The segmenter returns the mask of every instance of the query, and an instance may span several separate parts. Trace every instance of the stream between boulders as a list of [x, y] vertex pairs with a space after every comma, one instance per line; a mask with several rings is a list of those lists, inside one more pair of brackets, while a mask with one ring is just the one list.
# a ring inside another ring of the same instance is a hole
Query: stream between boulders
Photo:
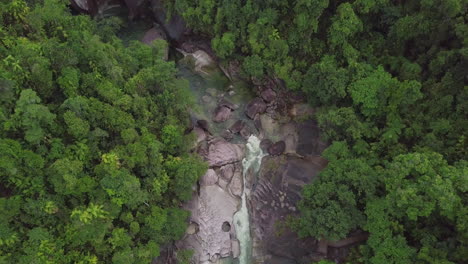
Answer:
[[327, 145], [319, 140], [319, 132], [316, 122], [312, 119], [313, 109], [296, 99], [284, 89], [271, 80], [255, 86], [238, 79], [227, 78], [210, 55], [201, 49], [190, 53], [182, 51], [184, 58], [178, 61], [179, 75], [189, 81], [191, 91], [198, 105], [191, 111], [193, 130], [197, 137], [197, 145], [193, 149], [209, 163], [209, 170], [199, 181], [199, 186], [192, 199], [184, 207], [191, 212], [190, 225], [184, 238], [176, 243], [178, 249], [194, 249], [193, 263], [237, 263], [241, 264], [262, 263], [300, 263], [309, 261], [318, 243], [312, 239], [298, 239], [294, 233], [286, 229], [281, 232], [276, 227], [289, 215], [297, 213], [296, 204], [299, 200], [302, 186], [310, 182], [327, 163], [319, 155]]
[[[178, 69], [178, 77], [188, 80], [191, 93], [197, 103], [190, 111], [192, 133], [196, 135], [196, 143], [193, 148], [210, 166], [194, 188], [192, 199], [183, 206], [191, 212], [190, 223], [184, 237], [175, 243], [175, 249], [193, 249], [192, 264], [222, 263], [245, 264], [262, 263], [274, 264], [305, 263], [324, 257], [317, 250], [319, 245], [315, 239], [300, 239], [287, 228], [278, 228], [287, 216], [297, 214], [296, 204], [300, 200], [302, 187], [309, 182], [326, 166], [326, 161], [319, 156], [326, 146], [320, 139], [318, 126], [313, 118], [314, 110], [284, 88], [279, 80], [267, 79], [253, 84], [242, 79], [234, 67], [223, 68], [205, 47], [210, 45], [182, 44], [169, 50], [164, 57], [175, 61]], [[165, 32], [158, 28], [150, 28], [146, 25], [135, 24], [128, 28], [124, 40], [138, 39], [149, 44], [155, 39], [165, 38]], [[156, 259], [156, 263], [166, 263]]]

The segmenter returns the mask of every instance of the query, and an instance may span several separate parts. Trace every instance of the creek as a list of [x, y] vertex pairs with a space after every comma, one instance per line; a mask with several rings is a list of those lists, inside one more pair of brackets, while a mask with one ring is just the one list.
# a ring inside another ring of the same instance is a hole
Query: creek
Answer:
[[262, 159], [265, 155], [260, 147], [260, 139], [253, 135], [249, 137], [246, 145], [247, 149], [246, 157], [242, 161], [243, 170], [244, 190], [242, 197], [241, 208], [234, 216], [234, 221], [236, 229], [237, 238], [240, 243], [240, 249], [239, 264], [251, 264], [252, 246], [252, 242], [250, 232], [250, 226], [249, 211], [247, 207], [247, 195], [250, 191], [246, 185], [248, 173], [257, 174], [260, 168]]
[[[310, 181], [327, 163], [318, 156], [326, 145], [319, 141], [319, 131], [314, 121], [306, 118], [312, 113], [307, 107], [280, 112], [276, 107], [281, 105], [277, 101], [290, 104], [287, 94], [278, 95], [273, 90], [272, 101], [267, 100], [250, 84], [238, 79], [231, 80], [227, 78], [215, 60], [201, 49], [191, 53], [181, 50], [171, 49], [168, 59], [176, 64], [178, 78], [188, 80], [188, 90], [194, 101], [194, 107], [188, 109], [197, 143], [192, 150], [204, 158], [210, 166], [207, 173], [200, 179], [191, 199], [182, 206], [191, 213], [189, 227], [184, 237], [175, 243], [175, 249], [191, 249], [194, 253], [190, 263], [203, 264], [295, 263], [315, 246], [314, 241], [300, 241], [291, 231], [278, 236], [275, 227], [277, 223], [283, 221], [288, 215], [296, 213], [296, 204], [299, 200], [301, 187]], [[143, 23], [131, 23], [120, 35], [124, 42], [141, 39], [150, 26]], [[281, 144], [276, 146], [278, 150], [275, 154], [266, 146], [271, 155], [264, 154], [259, 144], [263, 139], [268, 139]], [[257, 108], [265, 107], [250, 117], [255, 117], [255, 121], [246, 116], [246, 111], [251, 108], [253, 102], [258, 102]], [[228, 114], [223, 120], [217, 120], [217, 113]], [[291, 116], [291, 112], [302, 118], [299, 123]]]

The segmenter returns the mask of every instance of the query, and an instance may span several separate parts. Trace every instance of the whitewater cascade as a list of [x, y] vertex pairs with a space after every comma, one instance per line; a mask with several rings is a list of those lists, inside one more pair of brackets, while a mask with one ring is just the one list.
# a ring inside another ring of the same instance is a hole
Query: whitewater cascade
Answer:
[[260, 147], [260, 139], [253, 135], [249, 137], [246, 145], [247, 149], [246, 157], [242, 160], [243, 170], [243, 174], [244, 190], [242, 196], [242, 201], [241, 208], [234, 216], [234, 222], [236, 230], [237, 238], [240, 243], [240, 249], [239, 264], [250, 264], [250, 261], [252, 253], [252, 243], [250, 233], [249, 212], [246, 203], [246, 196], [250, 190], [246, 188], [246, 181], [247, 173], [251, 172], [254, 176], [259, 171], [262, 159], [265, 155]]

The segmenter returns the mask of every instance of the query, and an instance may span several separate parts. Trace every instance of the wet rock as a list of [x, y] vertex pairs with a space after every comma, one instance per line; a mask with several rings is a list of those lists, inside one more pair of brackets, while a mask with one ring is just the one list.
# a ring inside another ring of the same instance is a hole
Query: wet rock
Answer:
[[196, 154], [197, 152], [200, 156], [205, 157], [208, 155], [209, 148], [209, 144], [205, 141], [201, 141], [196, 150]]
[[234, 164], [229, 164], [220, 168], [220, 173], [219, 171], [220, 177], [228, 182], [230, 182], [233, 176], [236, 169]]
[[210, 133], [209, 125], [208, 121], [204, 120], [197, 120], [197, 123], [198, 127], [199, 127], [205, 131], [209, 133]]
[[210, 257], [210, 263], [219, 263], [220, 258], [220, 254], [216, 254]]
[[272, 118], [270, 114], [263, 114], [265, 115], [260, 115], [259, 119], [262, 127], [262, 131], [264, 132], [265, 137], [274, 139], [278, 139], [278, 135], [280, 134], [281, 129], [281, 125], [279, 121]]
[[240, 132], [245, 126], [245, 122], [241, 120], [237, 120], [229, 129], [231, 132], [235, 134]]
[[297, 142], [297, 137], [294, 137], [296, 136], [289, 134], [291, 135], [286, 135], [283, 139], [285, 143], [285, 151], [283, 152], [291, 154], [296, 154]]
[[238, 109], [238, 105], [236, 105], [232, 103], [225, 99], [222, 99], [219, 103], [219, 104], [217, 105], [222, 106], [232, 109], [230, 110], [234, 110]]
[[268, 152], [268, 148], [274, 143], [269, 139], [263, 139], [260, 143], [260, 147], [264, 153]]
[[224, 130], [221, 134], [221, 137], [227, 140], [228, 141], [232, 140], [234, 137], [234, 136], [232, 132], [228, 130]]
[[240, 131], [240, 135], [245, 139], [248, 139], [252, 134], [252, 133], [249, 127], [248, 126], [244, 126]]
[[177, 247], [181, 248], [194, 250], [193, 263], [205, 263], [211, 259], [215, 260], [221, 258], [230, 256], [232, 251], [231, 233], [223, 231], [223, 226], [226, 222], [233, 227], [233, 216], [239, 205], [239, 199], [232, 196], [217, 185], [210, 186], [201, 186], [199, 196], [194, 196], [192, 200], [183, 207], [191, 211], [190, 221], [199, 224], [199, 231], [194, 235], [188, 236], [176, 243]]
[[219, 122], [217, 123], [223, 122], [227, 120], [231, 117], [231, 109], [224, 106], [218, 106], [215, 110], [213, 120], [215, 122]]
[[255, 98], [247, 104], [246, 109], [246, 114], [249, 118], [254, 119], [257, 114], [261, 114], [265, 112], [266, 108], [267, 107], [265, 103], [262, 99], [257, 97], [258, 98]]
[[156, 20], [164, 29], [170, 39], [177, 42], [181, 43], [185, 34], [188, 30], [187, 29], [186, 24], [182, 17], [175, 13], [171, 14], [170, 20], [167, 20], [167, 13], [164, 7], [163, 0], [151, 0], [151, 6]]
[[268, 153], [273, 156], [282, 155], [286, 147], [286, 145], [284, 141], [280, 141], [273, 144], [268, 147]]
[[232, 239], [231, 242], [231, 250], [233, 258], [238, 258], [240, 254], [240, 244], [238, 240], [236, 239]]
[[197, 144], [205, 140], [206, 140], [207, 136], [204, 130], [198, 127], [195, 127], [194, 130], [193, 130], [196, 136], [196, 142]]
[[292, 121], [285, 124], [281, 126], [280, 131], [280, 137], [286, 144], [285, 152], [288, 153], [292, 153], [292, 154], [296, 153], [298, 139], [297, 130], [297, 126], [296, 122]]
[[75, 9], [81, 12], [88, 12], [92, 13], [91, 7], [92, 9], [94, 5], [94, 7], [95, 9], [97, 8], [95, 5], [96, 5], [95, 1], [83, 0], [71, 0], [70, 2]]
[[223, 190], [227, 191], [228, 189], [229, 182], [222, 178], [219, 178], [218, 181], [218, 186], [220, 186]]
[[262, 124], [261, 119], [258, 115], [254, 120], [254, 125], [256, 129], [260, 132], [263, 132], [263, 128]]
[[192, 235], [198, 232], [199, 230], [199, 225], [196, 223], [193, 222], [187, 227], [186, 234], [191, 235]]
[[[276, 259], [283, 260], [275, 263], [301, 263], [309, 254], [317, 249], [317, 241], [311, 238], [304, 239], [300, 239], [293, 232], [286, 230], [278, 234], [276, 227], [276, 223], [283, 220], [287, 216], [295, 213], [295, 208], [301, 197], [301, 191], [303, 186], [311, 181], [326, 165], [326, 161], [320, 157], [309, 157], [305, 159], [283, 156], [268, 156], [263, 159], [259, 175], [259, 179], [255, 187], [251, 192], [250, 199], [253, 210], [251, 216], [252, 221], [251, 223], [253, 238], [254, 250], [254, 258], [253, 263], [267, 255], [272, 255]], [[310, 263], [309, 260], [303, 263]]]
[[221, 167], [221, 166], [238, 162], [242, 160], [244, 156], [244, 146], [230, 143], [222, 139], [217, 139], [209, 145], [208, 152], [206, 156], [209, 166], [214, 167]]
[[269, 103], [275, 100], [276, 98], [276, 92], [274, 91], [270, 88], [267, 89], [261, 92], [261, 96], [263, 99], [265, 101]]
[[231, 181], [229, 185], [229, 189], [232, 195], [238, 196], [239, 198], [242, 196], [243, 190], [243, 180], [242, 173], [239, 171], [235, 171]]
[[208, 169], [206, 173], [201, 177], [200, 181], [200, 185], [203, 186], [209, 186], [214, 185], [217, 183], [218, 179], [218, 177], [216, 173], [213, 169]]
[[214, 70], [218, 70], [217, 65], [215, 61], [209, 54], [202, 50], [198, 50], [191, 54], [192, 58], [193, 56], [195, 66], [194, 70], [199, 73], [203, 74], [208, 75]]

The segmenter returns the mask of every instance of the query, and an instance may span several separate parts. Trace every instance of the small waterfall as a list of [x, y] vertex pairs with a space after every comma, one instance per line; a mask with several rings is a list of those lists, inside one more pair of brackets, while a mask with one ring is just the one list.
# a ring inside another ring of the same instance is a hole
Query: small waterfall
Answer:
[[252, 174], [257, 174], [260, 168], [261, 161], [264, 156], [263, 152], [260, 147], [260, 141], [257, 137], [252, 135], [249, 138], [246, 145], [247, 149], [246, 157], [242, 160], [243, 170], [244, 191], [242, 195], [242, 203], [241, 208], [234, 216], [234, 222], [236, 229], [237, 238], [240, 243], [240, 249], [239, 264], [251, 264], [250, 261], [252, 253], [252, 243], [250, 235], [250, 231], [249, 214], [248, 209], [246, 205], [246, 195], [249, 191], [246, 187], [246, 177], [248, 172], [251, 171]]

